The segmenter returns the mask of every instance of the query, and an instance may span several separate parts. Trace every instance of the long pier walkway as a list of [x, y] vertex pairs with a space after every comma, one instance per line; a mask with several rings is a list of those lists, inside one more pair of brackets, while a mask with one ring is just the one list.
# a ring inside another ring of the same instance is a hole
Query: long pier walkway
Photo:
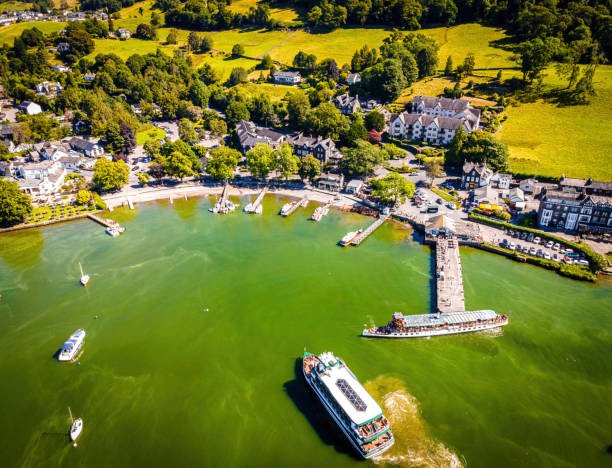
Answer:
[[245, 207], [245, 211], [248, 213], [256, 213], [263, 200], [264, 196], [267, 192], [269, 187], [265, 186], [262, 190], [254, 202], [249, 204]]
[[91, 213], [87, 213], [86, 216], [92, 220], [100, 224], [105, 227], [109, 228], [110, 227], [115, 227], [115, 225]]
[[352, 245], [358, 246], [362, 242], [379, 227], [389, 218], [390, 214], [386, 214], [381, 216], [376, 220], [358, 236], [352, 241]]
[[465, 304], [462, 273], [458, 242], [456, 237], [449, 237], [439, 236], [436, 240], [436, 271], [437, 293], [437, 308], [439, 312], [444, 313], [465, 311]]

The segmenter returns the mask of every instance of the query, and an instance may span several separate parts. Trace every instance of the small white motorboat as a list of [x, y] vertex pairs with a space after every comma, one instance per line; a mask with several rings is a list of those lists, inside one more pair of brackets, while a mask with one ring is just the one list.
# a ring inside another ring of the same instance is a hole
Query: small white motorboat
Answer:
[[89, 275], [85, 274], [83, 271], [81, 263], [79, 263], [80, 271], [81, 275], [80, 280], [81, 285], [83, 286], [87, 286], [87, 283], [88, 285], [90, 279]]
[[[83, 422], [82, 418], [79, 418], [75, 420], [74, 419], [72, 415], [70, 407], [68, 407], [71, 420], [70, 437], [72, 441], [76, 441], [77, 437], [78, 438], [82, 431], [83, 427]], [[76, 443], [73, 445], [76, 446]]]

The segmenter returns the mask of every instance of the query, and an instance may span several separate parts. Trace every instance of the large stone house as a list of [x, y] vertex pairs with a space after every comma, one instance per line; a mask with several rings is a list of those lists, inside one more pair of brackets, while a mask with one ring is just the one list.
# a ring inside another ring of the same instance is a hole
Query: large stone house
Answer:
[[466, 161], [463, 166], [462, 184], [464, 189], [469, 189], [481, 187], [489, 185], [490, 181], [494, 174], [492, 170], [487, 167], [486, 163], [480, 163], [468, 162]]
[[453, 99], [441, 97], [436, 97], [414, 96], [412, 104], [412, 112], [418, 114], [424, 114], [434, 116], [451, 117], [457, 119], [466, 119], [469, 123], [470, 131], [476, 130], [480, 122], [480, 110], [473, 108], [468, 100], [462, 99]]
[[252, 122], [241, 120], [236, 125], [236, 131], [242, 152], [245, 153], [254, 147], [257, 143], [264, 143], [275, 149], [283, 142], [287, 142], [293, 146], [293, 153], [301, 159], [308, 154], [312, 155], [324, 163], [328, 162], [332, 159], [339, 159], [341, 156], [332, 140], [319, 137], [306, 136], [301, 133], [286, 134], [277, 130], [258, 126]]
[[299, 72], [281, 71], [277, 71], [273, 74], [274, 82], [278, 84], [291, 85], [298, 85], [302, 80], [301, 76]]
[[40, 158], [49, 160], [56, 161], [60, 158], [67, 156], [72, 152], [69, 146], [61, 142], [57, 141], [58, 142], [45, 142], [34, 145], [34, 149], [40, 156]]
[[20, 176], [17, 180], [21, 190], [32, 195], [42, 195], [56, 193], [63, 184], [66, 175], [66, 171], [62, 164], [56, 161], [46, 160], [41, 162], [20, 164], [17, 168], [16, 175]]
[[74, 137], [69, 140], [69, 144], [72, 150], [83, 154], [89, 157], [96, 158], [104, 154], [104, 148], [100, 144], [88, 141], [78, 137]]
[[361, 77], [359, 73], [352, 73], [347, 76], [347, 84], [352, 85], [361, 82]]
[[339, 159], [340, 155], [333, 141], [328, 138], [324, 138], [320, 136], [316, 137], [306, 136], [301, 133], [296, 133], [298, 134], [288, 135], [287, 142], [293, 145], [293, 153], [301, 159], [307, 155], [311, 155], [326, 164], [331, 159]]
[[340, 110], [342, 114], [349, 115], [355, 112], [369, 112], [382, 107], [381, 103], [374, 99], [360, 99], [358, 95], [352, 96], [351, 97], [348, 92], [346, 93], [335, 97], [333, 101], [334, 105]]
[[612, 233], [612, 182], [601, 182], [590, 179], [575, 179], [562, 177], [557, 188], [543, 191], [538, 214], [538, 222], [541, 226], [574, 231], [602, 233]]
[[38, 95], [42, 95], [50, 98], [54, 97], [62, 92], [63, 88], [59, 82], [52, 82], [44, 81], [37, 84], [36, 87], [36, 91]]
[[468, 133], [478, 129], [480, 118], [480, 110], [472, 108], [468, 100], [415, 96], [410, 107], [411, 112], [405, 112], [392, 116], [389, 131], [393, 137], [424, 141], [439, 144], [448, 144], [453, 138], [457, 130], [461, 128]]

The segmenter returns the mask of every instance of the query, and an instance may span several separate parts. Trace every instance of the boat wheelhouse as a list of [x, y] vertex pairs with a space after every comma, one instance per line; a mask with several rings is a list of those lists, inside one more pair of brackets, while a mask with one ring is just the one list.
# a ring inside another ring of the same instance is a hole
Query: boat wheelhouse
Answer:
[[392, 446], [394, 441], [389, 422], [382, 413], [382, 409], [360, 383], [343, 361], [329, 352], [323, 353], [318, 356], [305, 352], [303, 359], [303, 372], [306, 380], [321, 401], [324, 407], [343, 432], [351, 444], [363, 458], [370, 458], [382, 453]]
[[75, 331], [63, 345], [60, 350], [57, 357], [58, 361], [71, 361], [76, 355], [79, 350], [82, 346], [86, 335], [85, 331], [82, 329], [78, 329], [80, 330]]
[[391, 322], [386, 325], [363, 330], [362, 335], [368, 337], [401, 338], [425, 337], [473, 332], [486, 330], [504, 326], [508, 323], [508, 317], [491, 310], [479, 310], [477, 311], [469, 311], [412, 315], [404, 315], [398, 312], [394, 313]]

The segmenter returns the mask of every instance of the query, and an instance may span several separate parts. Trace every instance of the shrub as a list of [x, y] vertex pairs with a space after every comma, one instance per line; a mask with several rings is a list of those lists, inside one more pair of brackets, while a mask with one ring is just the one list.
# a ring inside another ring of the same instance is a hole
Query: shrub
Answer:
[[95, 208], [99, 210], [104, 210], [108, 207], [107, 206], [105, 202], [98, 193], [94, 192], [93, 192]]

